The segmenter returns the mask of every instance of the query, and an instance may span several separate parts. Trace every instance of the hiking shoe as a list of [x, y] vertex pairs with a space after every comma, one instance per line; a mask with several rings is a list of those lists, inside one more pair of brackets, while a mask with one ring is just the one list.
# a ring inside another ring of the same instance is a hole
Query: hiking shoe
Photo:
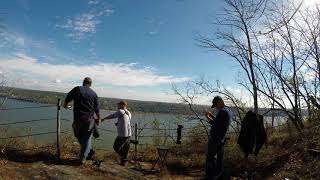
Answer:
[[95, 153], [95, 151], [91, 149], [86, 159], [87, 160], [92, 160], [93, 157]]
[[125, 163], [129, 160], [126, 158], [121, 158], [120, 163], [121, 166], [125, 166]]
[[126, 161], [123, 159], [122, 158], [119, 165], [121, 166], [125, 166]]

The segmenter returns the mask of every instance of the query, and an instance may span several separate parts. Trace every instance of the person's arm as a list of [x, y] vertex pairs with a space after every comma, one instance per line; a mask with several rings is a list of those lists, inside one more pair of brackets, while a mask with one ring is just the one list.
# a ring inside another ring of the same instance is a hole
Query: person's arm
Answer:
[[96, 121], [97, 125], [99, 125], [101, 121], [100, 113], [100, 109], [99, 105], [98, 96], [96, 96], [94, 100], [94, 110], [97, 117]]
[[208, 123], [212, 125], [214, 121], [215, 118], [211, 112], [206, 111], [205, 114], [206, 119], [207, 117]]
[[76, 87], [72, 89], [67, 95], [65, 99], [64, 106], [62, 107], [67, 108], [68, 107], [68, 103], [70, 103], [73, 99], [74, 101], [74, 98], [78, 89], [78, 87]]
[[106, 117], [105, 117], [102, 119], [100, 120], [103, 121], [109, 119], [111, 119], [119, 117], [120, 112], [118, 111], [114, 113], [109, 115]]

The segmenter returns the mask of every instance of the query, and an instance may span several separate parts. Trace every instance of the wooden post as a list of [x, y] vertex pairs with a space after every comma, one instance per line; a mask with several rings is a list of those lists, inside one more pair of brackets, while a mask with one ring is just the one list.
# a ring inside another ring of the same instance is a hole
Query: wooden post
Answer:
[[32, 131], [32, 127], [29, 127], [28, 136], [27, 145], [28, 149], [31, 144], [31, 140], [32, 136], [31, 138]]
[[[137, 143], [138, 139], [137, 140], [138, 137], [137, 133], [138, 131], [138, 127], [136, 122], [135, 124], [135, 140]], [[139, 144], [135, 143], [135, 153], [134, 157], [135, 155], [135, 160], [137, 160], [137, 145]]]
[[57, 154], [57, 158], [60, 159], [60, 154], [61, 156], [60, 151], [60, 113], [61, 105], [61, 101], [62, 100], [58, 99], [57, 108], [57, 119], [56, 134], [56, 142]]

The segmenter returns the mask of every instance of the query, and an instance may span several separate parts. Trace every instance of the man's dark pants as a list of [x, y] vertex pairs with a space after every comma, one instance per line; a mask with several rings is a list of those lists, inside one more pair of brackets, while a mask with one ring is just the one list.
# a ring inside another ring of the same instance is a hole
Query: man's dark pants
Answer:
[[130, 137], [119, 137], [119, 136], [115, 139], [113, 147], [116, 153], [120, 156], [122, 161], [126, 161], [127, 159], [128, 154], [130, 146]]
[[219, 178], [221, 176], [223, 168], [223, 159], [224, 147], [223, 149], [224, 144], [222, 140], [214, 139], [213, 140], [210, 136], [208, 144], [208, 148], [206, 162], [206, 179], [210, 180], [214, 180]]
[[80, 153], [80, 159], [82, 160], [86, 160], [90, 152], [91, 148], [91, 138], [94, 124], [94, 120], [93, 116], [84, 115], [82, 116], [74, 116], [74, 121], [72, 126], [73, 128], [74, 134], [77, 139], [79, 143], [81, 148]]

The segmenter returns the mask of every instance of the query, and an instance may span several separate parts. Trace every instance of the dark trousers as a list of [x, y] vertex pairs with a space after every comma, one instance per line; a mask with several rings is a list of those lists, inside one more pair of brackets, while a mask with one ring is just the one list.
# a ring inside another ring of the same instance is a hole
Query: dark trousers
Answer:
[[224, 143], [220, 140], [214, 140], [211, 138], [209, 138], [208, 144], [208, 148], [206, 160], [206, 179], [210, 180], [214, 180], [219, 179], [220, 175], [221, 176], [223, 169], [223, 157], [224, 149], [223, 147]]
[[127, 160], [128, 156], [128, 154], [130, 146], [130, 137], [119, 137], [119, 136], [115, 139], [113, 147], [116, 153], [120, 156], [123, 161]]

